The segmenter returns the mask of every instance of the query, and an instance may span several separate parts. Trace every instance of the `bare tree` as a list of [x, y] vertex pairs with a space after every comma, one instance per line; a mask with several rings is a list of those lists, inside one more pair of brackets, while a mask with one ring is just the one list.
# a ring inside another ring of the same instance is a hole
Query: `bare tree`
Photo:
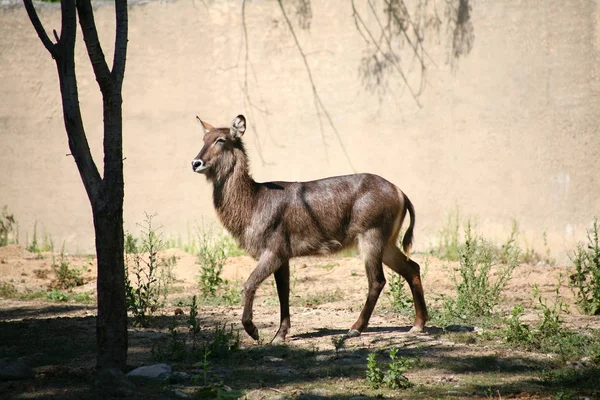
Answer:
[[[108, 67], [99, 41], [90, 0], [61, 0], [61, 26], [60, 35], [54, 30], [55, 43], [50, 39], [39, 18], [31, 0], [23, 0], [29, 17], [42, 43], [55, 61], [57, 66], [65, 126], [71, 153], [74, 158], [91, 205], [96, 237], [97, 266], [98, 270], [97, 291], [98, 314], [97, 319], [97, 366], [99, 370], [110, 368], [124, 369], [126, 365], [127, 349], [127, 319], [124, 284], [123, 219], [123, 200], [124, 194], [122, 140], [122, 84], [124, 75], [127, 47], [128, 25], [127, 0], [115, 0], [116, 22], [115, 48], [112, 69]], [[74, 55], [78, 15], [87, 50], [103, 99], [104, 133], [104, 171], [101, 175], [92, 157], [85, 132], [80, 109]]]

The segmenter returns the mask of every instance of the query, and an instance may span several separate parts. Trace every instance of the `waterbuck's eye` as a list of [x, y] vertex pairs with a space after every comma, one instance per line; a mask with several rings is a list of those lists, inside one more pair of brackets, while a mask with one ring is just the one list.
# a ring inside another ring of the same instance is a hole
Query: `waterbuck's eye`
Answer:
[[225, 143], [226, 141], [226, 139], [222, 137], [220, 137], [216, 139], [214, 143], [216, 144], [221, 143]]

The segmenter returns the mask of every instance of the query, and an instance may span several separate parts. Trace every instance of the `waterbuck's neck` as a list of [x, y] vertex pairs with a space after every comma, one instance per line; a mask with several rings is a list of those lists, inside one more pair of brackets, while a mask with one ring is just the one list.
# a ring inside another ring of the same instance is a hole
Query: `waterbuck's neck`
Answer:
[[243, 240], [243, 233], [245, 228], [249, 223], [252, 217], [256, 187], [256, 183], [251, 176], [249, 172], [248, 159], [242, 147], [233, 151], [234, 158], [229, 167], [216, 176], [213, 180], [213, 201], [215, 209], [224, 227], [239, 241]]

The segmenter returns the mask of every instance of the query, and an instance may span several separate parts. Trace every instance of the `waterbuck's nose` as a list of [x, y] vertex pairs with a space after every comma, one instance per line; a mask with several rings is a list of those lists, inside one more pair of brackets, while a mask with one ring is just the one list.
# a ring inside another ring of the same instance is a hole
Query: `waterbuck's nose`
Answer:
[[192, 162], [192, 169], [195, 171], [199, 168], [203, 167], [203, 161], [198, 159], [194, 159]]

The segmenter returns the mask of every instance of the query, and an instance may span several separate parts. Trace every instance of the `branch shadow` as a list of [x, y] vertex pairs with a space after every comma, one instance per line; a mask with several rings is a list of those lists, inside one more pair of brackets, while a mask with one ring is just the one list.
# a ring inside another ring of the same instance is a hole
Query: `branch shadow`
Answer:
[[[348, 330], [340, 329], [318, 328], [313, 331], [296, 334], [290, 336], [291, 339], [311, 339], [344, 335], [348, 334]], [[413, 326], [380, 326], [376, 327], [368, 328], [362, 334], [367, 334], [371, 333], [376, 334], [397, 333], [402, 334], [408, 334]], [[444, 329], [437, 327], [431, 327], [427, 326], [423, 333], [416, 333], [415, 335], [423, 334], [434, 335], [438, 335], [443, 333]]]
[[0, 308], [0, 322], [8, 320], [21, 320], [31, 318], [39, 318], [47, 316], [56, 316], [56, 314], [66, 314], [78, 311], [84, 311], [95, 312], [96, 308], [94, 305], [56, 304], [58, 305], [46, 305], [42, 307], [27, 305], [12, 306], [7, 308]]

